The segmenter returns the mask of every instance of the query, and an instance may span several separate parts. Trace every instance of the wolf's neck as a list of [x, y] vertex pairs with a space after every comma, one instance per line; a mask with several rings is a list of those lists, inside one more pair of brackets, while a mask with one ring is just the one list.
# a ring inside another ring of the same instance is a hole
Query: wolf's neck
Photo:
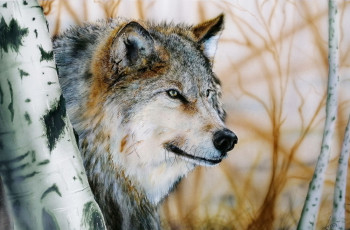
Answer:
[[96, 200], [100, 207], [103, 213], [108, 230], [115, 229], [160, 229], [157, 208], [151, 204], [144, 194], [132, 184], [130, 180], [125, 175], [123, 171], [114, 169], [113, 172], [110, 165], [106, 165], [102, 156], [99, 159], [92, 157], [99, 153], [90, 153], [84, 152], [84, 162], [88, 176], [90, 185]]

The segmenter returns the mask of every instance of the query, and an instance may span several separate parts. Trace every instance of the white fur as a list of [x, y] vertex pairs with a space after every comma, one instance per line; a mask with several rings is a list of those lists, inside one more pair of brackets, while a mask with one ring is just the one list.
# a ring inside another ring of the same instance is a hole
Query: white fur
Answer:
[[[127, 124], [121, 124], [119, 128], [112, 129], [113, 134], [111, 136], [117, 138], [111, 141], [111, 147], [114, 163], [117, 167], [122, 168], [131, 181], [136, 181], [135, 185], [142, 188], [151, 203], [156, 204], [164, 198], [177, 180], [186, 175], [200, 163], [188, 158], [176, 155], [175, 153], [167, 151], [164, 147], [164, 143], [171, 141], [179, 137], [185, 138], [185, 144], [179, 147], [190, 154], [211, 158], [218, 157], [220, 154], [215, 148], [212, 143], [212, 132], [203, 133], [202, 129], [205, 124], [211, 123], [217, 130], [224, 126], [214, 109], [206, 102], [202, 102], [201, 109], [198, 114], [191, 115], [187, 115], [178, 109], [179, 105], [178, 102], [169, 102], [169, 100], [161, 96], [136, 113]], [[120, 153], [120, 147], [122, 140], [127, 134], [128, 136], [124, 150]], [[116, 124], [117, 120], [111, 123]]]
[[204, 49], [203, 51], [204, 53], [208, 58], [212, 59], [214, 58], [217, 47], [218, 42], [220, 35], [217, 35], [213, 36], [204, 42], [203, 47], [204, 45]]

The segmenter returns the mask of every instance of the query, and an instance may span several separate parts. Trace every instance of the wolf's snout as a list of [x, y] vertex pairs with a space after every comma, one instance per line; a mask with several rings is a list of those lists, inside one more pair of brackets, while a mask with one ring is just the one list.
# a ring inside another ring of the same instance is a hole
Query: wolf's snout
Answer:
[[213, 137], [213, 141], [215, 148], [224, 154], [225, 153], [233, 149], [234, 145], [237, 144], [238, 140], [237, 136], [231, 131], [230, 130], [225, 128], [225, 129], [215, 132]]

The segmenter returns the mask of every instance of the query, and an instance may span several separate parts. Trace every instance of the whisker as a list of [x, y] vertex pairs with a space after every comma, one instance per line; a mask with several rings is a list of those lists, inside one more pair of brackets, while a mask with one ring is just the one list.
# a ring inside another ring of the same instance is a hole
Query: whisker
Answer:
[[[139, 140], [141, 141], [137, 141], [137, 142], [133, 144], [128, 146], [125, 152], [128, 154], [125, 155], [129, 155], [133, 152], [136, 152], [136, 150], [135, 150], [137, 145], [143, 142], [145, 140]], [[131, 153], [128, 153], [129, 151]]]

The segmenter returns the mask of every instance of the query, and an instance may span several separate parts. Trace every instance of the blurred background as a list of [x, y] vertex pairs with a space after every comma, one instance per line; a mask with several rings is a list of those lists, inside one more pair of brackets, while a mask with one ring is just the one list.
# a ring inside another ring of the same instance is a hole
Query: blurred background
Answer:
[[[214, 63], [214, 70], [223, 83], [223, 99], [228, 116], [227, 125], [239, 136], [239, 144], [219, 166], [208, 168], [200, 167], [181, 182], [176, 191], [167, 198], [160, 209], [164, 229], [295, 229], [299, 218], [320, 149], [325, 118], [326, 91], [328, 74], [328, 1], [274, 0], [247, 1], [241, 0], [82, 0], [42, 0], [41, 4], [48, 21], [51, 34], [54, 35], [63, 31], [70, 26], [100, 19], [119, 16], [145, 20], [182, 22], [195, 24], [214, 17], [223, 12], [225, 16], [225, 29], [220, 40]], [[332, 208], [333, 190], [336, 170], [343, 136], [350, 110], [350, 1], [338, 0], [340, 23], [340, 78], [338, 114], [329, 167], [327, 171], [320, 212], [316, 229], [328, 229]], [[350, 229], [350, 187], [349, 182], [346, 197], [346, 227]]]

